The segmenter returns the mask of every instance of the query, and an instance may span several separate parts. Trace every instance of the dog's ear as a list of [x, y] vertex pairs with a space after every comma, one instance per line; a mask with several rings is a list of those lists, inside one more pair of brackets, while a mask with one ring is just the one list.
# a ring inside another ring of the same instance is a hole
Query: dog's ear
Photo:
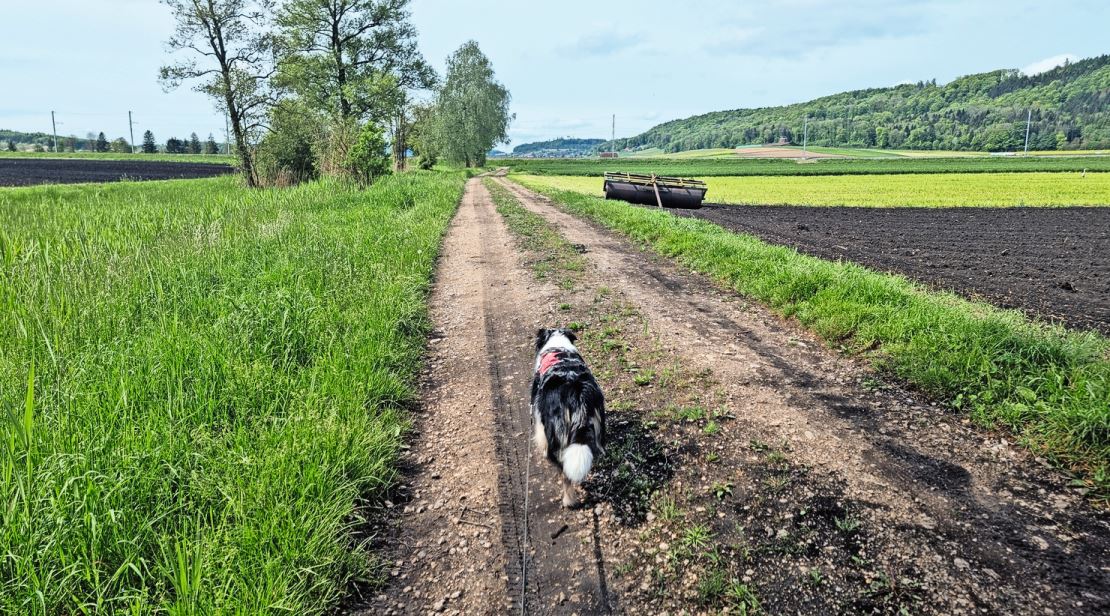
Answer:
[[577, 341], [577, 337], [573, 330], [566, 328], [562, 328], [561, 332], [571, 343], [575, 343]]
[[541, 328], [536, 331], [535, 345], [537, 353], [541, 349], [542, 349], [551, 335], [552, 331], [551, 329]]

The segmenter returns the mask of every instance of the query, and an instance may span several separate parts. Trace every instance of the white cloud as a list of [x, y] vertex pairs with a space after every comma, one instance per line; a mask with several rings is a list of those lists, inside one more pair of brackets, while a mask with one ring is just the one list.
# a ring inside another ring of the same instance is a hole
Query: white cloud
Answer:
[[1065, 53], [1046, 58], [1030, 64], [1020, 70], [1026, 75], [1034, 75], [1042, 73], [1068, 62], [1073, 62], [1080, 59], [1078, 55], [1070, 53]]

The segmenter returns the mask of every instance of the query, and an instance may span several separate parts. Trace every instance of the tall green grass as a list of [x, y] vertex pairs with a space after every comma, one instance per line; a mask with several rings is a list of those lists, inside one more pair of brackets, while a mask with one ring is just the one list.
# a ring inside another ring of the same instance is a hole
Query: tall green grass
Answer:
[[248, 191], [231, 178], [184, 181], [24, 188], [0, 192], [0, 427], [0, 613], [319, 614], [337, 605], [349, 581], [370, 574], [372, 556], [357, 536], [361, 506], [390, 484], [426, 331], [426, 293], [441, 238], [462, 190], [462, 174], [415, 173], [384, 179], [366, 192], [324, 182], [286, 190]]
[[931, 292], [899, 276], [877, 273], [852, 263], [823, 261], [699, 220], [553, 188], [521, 178], [523, 183], [556, 199], [570, 211], [606, 225], [696, 271], [705, 272], [730, 287], [810, 327], [831, 344], [870, 357], [877, 366], [964, 411], [984, 425], [1007, 427], [1033, 448], [1083, 475], [1106, 497], [1110, 481], [1110, 341], [1093, 333], [1081, 333], [1030, 321], [1020, 313], [964, 300], [950, 293]]

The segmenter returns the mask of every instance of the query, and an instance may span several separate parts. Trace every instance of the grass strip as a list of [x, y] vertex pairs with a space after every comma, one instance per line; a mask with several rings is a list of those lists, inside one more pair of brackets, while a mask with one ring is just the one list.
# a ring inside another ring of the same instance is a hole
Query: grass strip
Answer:
[[489, 177], [483, 179], [483, 183], [490, 192], [497, 210], [509, 228], [518, 238], [523, 248], [533, 252], [536, 260], [530, 264], [538, 279], [550, 279], [563, 289], [570, 289], [580, 277], [586, 266], [586, 259], [551, 226], [540, 216], [525, 209], [509, 191]]
[[1080, 475], [1094, 490], [1091, 495], [1104, 501], [1110, 491], [1110, 341], [1093, 333], [1068, 331], [1060, 327], [1033, 322], [1020, 313], [969, 301], [950, 293], [932, 292], [899, 276], [877, 273], [852, 263], [825, 261], [702, 221], [554, 188], [518, 177], [524, 185], [552, 197], [572, 213], [594, 220], [735, 290], [812, 329], [833, 346], [869, 357], [876, 367], [965, 412], [981, 425], [1007, 427], [1031, 448]]
[[358, 534], [360, 511], [391, 483], [427, 330], [426, 299], [439, 245], [462, 192], [464, 175], [418, 172], [385, 178], [364, 192], [330, 182], [279, 190], [246, 190], [235, 178], [0, 189], [0, 409], [0, 612], [16, 614], [102, 613], [249, 614], [320, 614], [336, 608], [351, 582], [372, 573], [373, 557]]

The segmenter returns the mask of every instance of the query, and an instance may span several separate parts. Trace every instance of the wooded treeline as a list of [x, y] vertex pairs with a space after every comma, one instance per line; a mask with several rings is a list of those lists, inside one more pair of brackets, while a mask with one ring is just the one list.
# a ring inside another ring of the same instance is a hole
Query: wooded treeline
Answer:
[[1027, 117], [1031, 116], [1029, 148], [1035, 150], [1095, 149], [1110, 148], [1110, 54], [1070, 63], [1036, 75], [1024, 75], [1016, 70], [1000, 70], [962, 77], [942, 86], [933, 81], [842, 93], [795, 105], [714, 112], [661, 124], [635, 137], [616, 141], [618, 149], [660, 148], [668, 152], [777, 142], [782, 137], [796, 144], [802, 143], [804, 122], [808, 116], [808, 143], [817, 146], [992, 151], [1013, 151], [1024, 147]]
[[495, 143], [507, 140], [509, 92], [495, 79], [493, 69], [475, 41], [466, 43], [448, 59], [447, 74], [441, 79], [419, 52], [407, 0], [162, 0], [172, 11], [177, 29], [167, 44], [178, 58], [160, 70], [160, 79], [168, 90], [187, 82], [214, 99], [229, 120], [233, 149], [248, 185], [283, 185], [311, 179], [323, 174], [350, 177], [367, 184], [393, 169], [405, 169], [409, 152], [418, 154], [420, 167], [431, 167], [440, 156], [466, 166], [485, 164], [485, 154]]

